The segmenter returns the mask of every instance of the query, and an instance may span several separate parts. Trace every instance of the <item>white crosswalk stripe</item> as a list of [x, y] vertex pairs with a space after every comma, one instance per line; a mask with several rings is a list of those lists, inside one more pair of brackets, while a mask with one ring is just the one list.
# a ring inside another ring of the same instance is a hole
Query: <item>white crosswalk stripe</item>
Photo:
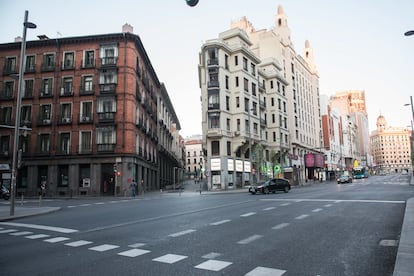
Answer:
[[102, 252], [114, 249], [120, 247], [116, 245], [104, 244], [102, 245], [97, 246], [93, 247], [87, 249], [100, 252]]
[[152, 252], [148, 250], [139, 249], [135, 248], [133, 249], [132, 249], [118, 253], [118, 255], [122, 256], [131, 257], [135, 257], [146, 254]]
[[196, 268], [206, 270], [215, 271], [219, 271], [223, 269], [232, 264], [231, 262], [220, 261], [216, 260], [208, 260], [194, 267]]
[[153, 259], [153, 261], [159, 262], [166, 263], [170, 264], [175, 263], [184, 259], [188, 258], [188, 256], [179, 255], [173, 254], [166, 254], [166, 255]]

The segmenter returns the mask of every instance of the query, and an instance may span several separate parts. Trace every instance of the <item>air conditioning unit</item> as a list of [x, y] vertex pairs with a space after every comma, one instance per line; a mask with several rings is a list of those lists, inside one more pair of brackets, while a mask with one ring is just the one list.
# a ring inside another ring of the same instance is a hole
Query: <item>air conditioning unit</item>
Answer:
[[63, 118], [63, 122], [68, 123], [70, 122], [70, 118]]
[[49, 119], [44, 119], [43, 122], [43, 124], [50, 124], [51, 122], [51, 120]]
[[81, 119], [84, 121], [90, 121], [90, 117], [85, 117], [85, 116]]

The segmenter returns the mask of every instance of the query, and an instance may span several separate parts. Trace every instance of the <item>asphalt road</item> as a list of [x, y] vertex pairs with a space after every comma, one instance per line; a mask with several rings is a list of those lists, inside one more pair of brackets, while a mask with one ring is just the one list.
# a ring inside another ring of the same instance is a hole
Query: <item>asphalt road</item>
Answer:
[[[306, 187], [294, 188], [287, 194], [252, 195], [243, 193], [201, 194], [189, 192], [181, 194], [154, 194], [136, 198], [95, 198], [45, 201], [41, 204], [63, 207], [59, 212], [0, 223], [0, 275], [246, 275], [250, 276], [263, 275], [377, 275], [392, 275], [403, 218], [406, 199], [414, 196], [414, 187], [408, 185], [409, 177], [398, 175], [372, 177], [349, 184], [317, 183]], [[38, 203], [27, 201], [27, 205]]]

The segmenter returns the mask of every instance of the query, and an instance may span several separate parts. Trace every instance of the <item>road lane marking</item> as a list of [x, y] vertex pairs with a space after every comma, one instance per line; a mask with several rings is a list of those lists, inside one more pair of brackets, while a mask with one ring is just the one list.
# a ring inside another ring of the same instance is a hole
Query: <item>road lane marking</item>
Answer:
[[19, 230], [13, 229], [5, 229], [7, 230], [2, 230], [1, 229], [0, 234], [7, 233], [17, 232]]
[[90, 241], [80, 240], [78, 241], [73, 242], [69, 243], [66, 243], [65, 245], [73, 247], [78, 247], [94, 243]]
[[186, 230], [179, 232], [168, 235], [170, 237], [178, 237], [184, 235], [189, 234], [196, 231], [197, 230], [191, 229], [187, 229], [189, 230]]
[[51, 243], [55, 243], [63, 241], [70, 240], [70, 238], [64, 237], [57, 237], [53, 238], [44, 240], [46, 242]]
[[279, 276], [283, 275], [286, 271], [287, 270], [282, 270], [278, 269], [263, 267], [256, 267], [256, 268], [249, 272], [250, 273], [245, 274], [245, 276], [264, 276], [268, 275], [275, 276]]
[[267, 211], [275, 209], [277, 207], [267, 207], [269, 208], [264, 208], [263, 211]]
[[202, 258], [209, 259], [214, 259], [222, 255], [221, 253], [214, 252], [210, 252], [212, 253], [209, 253], [205, 255], [202, 256]]
[[324, 209], [318, 208], [315, 209], [311, 211], [314, 212], [319, 212], [323, 210]]
[[257, 240], [263, 237], [262, 235], [253, 235], [245, 239], [241, 240], [236, 243], [240, 244], [247, 244]]
[[246, 217], [251, 216], [257, 214], [254, 212], [251, 212], [247, 213], [240, 215], [240, 217]]
[[[291, 201], [298, 202], [298, 200], [301, 202], [323, 202], [344, 203], [348, 202], [365, 203], [380, 203], [401, 204], [405, 204], [406, 202], [402, 200], [361, 200], [355, 199], [357, 200], [346, 200], [326, 199], [284, 199], [270, 198], [264, 199], [266, 198], [261, 198], [260, 201]], [[290, 203], [282, 203], [284, 204], [280, 204], [280, 206], [286, 206], [292, 204]]]
[[22, 232], [18, 232], [10, 233], [10, 235], [16, 236], [20, 236], [33, 234], [33, 232], [25, 231], [20, 231]]
[[166, 254], [166, 255], [156, 258], [152, 259], [152, 261], [160, 262], [165, 263], [172, 264], [187, 258], [189, 257], [187, 256], [172, 254]]
[[287, 206], [291, 204], [292, 203], [282, 203], [284, 204], [280, 204], [280, 206]]
[[272, 229], [277, 230], [284, 228], [290, 225], [290, 223], [282, 223], [277, 225], [273, 227], [272, 228]]
[[137, 248], [125, 251], [118, 253], [118, 255], [129, 257], [136, 257], [151, 252], [151, 251], [140, 249], [135, 249]]
[[97, 205], [102, 205], [106, 203], [103, 202], [97, 202], [93, 204]]
[[93, 247], [87, 249], [100, 252], [102, 252], [114, 249], [120, 247], [116, 245], [104, 244], [102, 245], [97, 246]]
[[25, 236], [25, 238], [32, 239], [38, 239], [50, 237], [50, 235], [44, 234], [37, 234], [35, 235]]
[[223, 220], [211, 223], [209, 224], [215, 226], [223, 224], [232, 221], [228, 219], [224, 220]]
[[328, 204], [324, 205], [324, 207], [330, 207], [334, 205], [331, 204]]
[[30, 224], [20, 223], [2, 222], [4, 223], [0, 223], [0, 225], [5, 225], [18, 227], [22, 227], [35, 229], [44, 230], [62, 233], [73, 233], [78, 232], [78, 230], [66, 228], [56, 227], [42, 225]]
[[140, 247], [145, 246], [145, 243], [134, 243], [136, 244], [132, 244], [127, 247], [136, 248]]
[[216, 260], [208, 260], [194, 267], [196, 268], [206, 270], [215, 271], [219, 271], [223, 269], [232, 264], [231, 262], [220, 261]]
[[297, 217], [294, 218], [298, 220], [303, 219], [309, 216], [310, 215], [304, 214], [302, 215], [301, 215]]

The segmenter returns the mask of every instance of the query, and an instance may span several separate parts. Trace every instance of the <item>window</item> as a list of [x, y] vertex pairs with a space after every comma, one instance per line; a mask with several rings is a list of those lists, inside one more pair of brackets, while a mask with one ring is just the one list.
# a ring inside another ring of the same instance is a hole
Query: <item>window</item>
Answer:
[[112, 119], [114, 118], [114, 114], [116, 111], [116, 101], [114, 97], [102, 97], [98, 99], [97, 105], [97, 112], [101, 114], [99, 114], [99, 119]]
[[256, 74], [255, 64], [251, 63], [251, 72], [254, 77]]
[[53, 79], [51, 78], [46, 78], [42, 80], [42, 84], [40, 94], [41, 97], [45, 97], [52, 96], [53, 86]]
[[209, 128], [220, 128], [220, 113], [215, 112], [213, 113], [209, 113]]
[[275, 114], [272, 114], [272, 123], [275, 123]]
[[249, 99], [247, 98], [244, 99], [244, 104], [245, 112], [249, 112], [247, 113], [251, 112], [249, 110]]
[[29, 80], [25, 80], [24, 92], [22, 93], [24, 93], [23, 97], [29, 98], [33, 97], [34, 84], [34, 80], [32, 79], [27, 79]]
[[274, 106], [274, 98], [272, 96], [271, 101], [271, 106]]
[[247, 71], [248, 69], [248, 62], [247, 58], [243, 57], [243, 70]]
[[283, 111], [286, 112], [286, 103], [284, 100], [283, 105]]
[[226, 53], [225, 58], [225, 69], [229, 69], [228, 60], [228, 56]]
[[96, 137], [96, 143], [99, 144], [111, 144], [111, 145], [116, 143], [116, 134], [115, 130], [113, 126], [108, 126], [110, 127], [100, 127], [96, 129], [97, 134]]
[[193, 160], [194, 163], [192, 164], [197, 164], [197, 159], [195, 157]]
[[239, 108], [240, 106], [240, 98], [238, 97], [236, 97], [236, 107]]
[[65, 133], [60, 133], [59, 136], [59, 153], [62, 154], [69, 154], [70, 152], [70, 134], [69, 132]]
[[[193, 153], [194, 158], [195, 157], [197, 156], [197, 152], [195, 150]], [[195, 163], [196, 163], [196, 162], [195, 161]]]
[[11, 119], [12, 113], [12, 107], [10, 106], [6, 106], [8, 107], [4, 107], [0, 108], [0, 124], [4, 124], [8, 125], [12, 123]]
[[54, 53], [50, 53], [48, 54], [44, 54], [43, 58], [42, 69], [44, 71], [53, 71], [55, 64], [55, 55]]
[[92, 152], [92, 132], [90, 131], [82, 131], [81, 130], [79, 139], [80, 143], [79, 148], [80, 149], [80, 153], [88, 153]]
[[69, 184], [69, 180], [68, 165], [60, 165], [58, 169], [59, 170], [58, 185], [58, 186], [63, 187], [67, 187]]
[[50, 135], [48, 134], [40, 134], [39, 137], [39, 149], [40, 153], [49, 153], [50, 147]]
[[219, 141], [212, 141], [211, 144], [212, 155], [214, 156], [215, 155], [220, 155], [220, 146]]
[[230, 119], [227, 119], [226, 122], [226, 127], [227, 131], [230, 131], [231, 130], [231, 126], [230, 128], [231, 124], [230, 121], [231, 123]]
[[82, 76], [81, 83], [81, 90], [80, 88], [81, 94], [93, 94], [93, 88], [94, 90], [93, 83], [93, 75], [84, 75], [86, 76]]
[[255, 123], [253, 125], [253, 130], [254, 134], [258, 134], [258, 125], [259, 124]]
[[100, 74], [99, 83], [102, 84], [116, 84], [117, 82], [117, 74], [116, 70], [103, 70]]
[[92, 101], [88, 101], [86, 102], [81, 102], [80, 115], [81, 121], [91, 121], [92, 117]]
[[14, 92], [14, 81], [5, 81], [3, 85], [3, 91], [0, 91], [0, 94], [1, 98], [9, 99], [13, 98]]
[[238, 66], [238, 57], [236, 54], [234, 61], [235, 59], [235, 66]]
[[278, 99], [278, 109], [281, 110], [281, 99]]
[[208, 109], [220, 109], [219, 98], [219, 94], [217, 93], [209, 93], [208, 98]]
[[231, 143], [229, 140], [227, 143], [227, 156], [231, 156]]
[[73, 69], [75, 66], [74, 56], [74, 52], [65, 52], [64, 54], [63, 69]]
[[17, 58], [15, 57], [7, 57], [5, 61], [4, 68], [4, 74], [8, 74], [17, 73]]
[[249, 120], [245, 120], [245, 129], [246, 133], [250, 133], [250, 127]]
[[50, 123], [51, 117], [51, 106], [50, 104], [46, 104], [44, 105], [40, 105], [40, 120], [44, 121], [42, 122], [45, 123]]
[[239, 77], [236, 76], [235, 79], [235, 84], [237, 88], [239, 85]]
[[9, 148], [10, 136], [1, 136], [0, 139], [0, 153], [1, 153], [5, 156], [9, 154]]
[[253, 108], [252, 106], [253, 111], [252, 109], [253, 112], [251, 112], [255, 115], [257, 115], [257, 104], [258, 103], [254, 102], [252, 104]]
[[229, 76], [225, 76], [225, 85], [226, 89], [229, 89]]
[[62, 80], [61, 94], [62, 96], [66, 95], [72, 95], [73, 93], [73, 77], [63, 77]]
[[31, 56], [27, 56], [26, 59], [25, 72], [35, 72], [35, 55], [29, 55]]
[[115, 65], [117, 60], [118, 54], [118, 49], [116, 45], [109, 45], [105, 46], [102, 46], [100, 50], [100, 56], [102, 65]]
[[246, 92], [250, 91], [248, 89], [248, 79], [244, 78], [244, 91]]
[[228, 96], [226, 96], [226, 110], [229, 111], [230, 109], [230, 97]]
[[29, 105], [23, 105], [21, 111], [21, 125], [30, 126], [31, 124], [32, 118], [31, 110], [31, 106]]
[[272, 79], [270, 82], [270, 86], [272, 90], [274, 86], [273, 81]]
[[240, 131], [240, 119], [237, 119], [236, 123], [236, 127], [237, 131]]
[[84, 57], [82, 64], [83, 68], [91, 68], [95, 67], [95, 55], [94, 50], [85, 50], [84, 52], [83, 59]]
[[71, 122], [71, 114], [72, 104], [70, 103], [61, 103], [60, 108], [60, 116], [61, 122], [66, 123], [67, 123]]
[[252, 82], [252, 93], [255, 97], [256, 95], [256, 83]]

